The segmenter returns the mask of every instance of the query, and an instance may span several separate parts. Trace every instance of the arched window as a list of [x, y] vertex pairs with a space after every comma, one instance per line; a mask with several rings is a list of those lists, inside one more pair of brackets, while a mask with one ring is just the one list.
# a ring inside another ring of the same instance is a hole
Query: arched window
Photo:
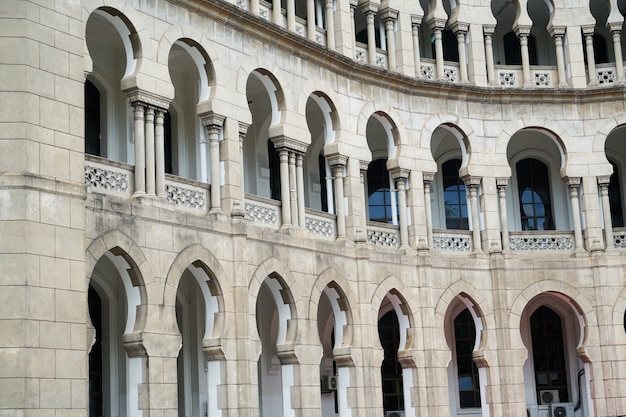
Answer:
[[[505, 59], [506, 65], [522, 65], [521, 52], [521, 48], [519, 40], [515, 32], [510, 32], [503, 36]], [[528, 35], [528, 48], [530, 65], [536, 65], [538, 64], [536, 42], [533, 35]]]
[[100, 104], [100, 92], [96, 86], [89, 80], [86, 80], [84, 85], [85, 117], [85, 153], [98, 156], [102, 156], [100, 133], [101, 135]]
[[389, 223], [393, 222], [391, 191], [389, 175], [386, 165], [386, 159], [378, 159], [370, 162], [367, 172], [368, 203], [369, 213], [369, 220], [378, 222]]
[[527, 158], [519, 161], [516, 165], [520, 210], [522, 230], [555, 230], [554, 220], [553, 222], [550, 188], [550, 181], [548, 171], [548, 166], [539, 160], [531, 158]]
[[268, 139], [268, 159], [270, 175], [270, 186], [271, 198], [275, 200], [281, 200], [281, 193], [280, 170], [280, 158], [279, 154], [274, 145], [271, 139]]
[[459, 397], [459, 408], [463, 409], [468, 408], [481, 408], [480, 388], [478, 368], [473, 360], [472, 355], [474, 348], [476, 336], [476, 331], [473, 318], [469, 310], [465, 309], [454, 319], [454, 331]]
[[458, 173], [461, 165], [461, 159], [452, 159], [442, 163], [442, 175], [444, 194], [446, 229], [469, 230], [467, 202], [465, 185], [459, 177]]
[[610, 178], [610, 181], [608, 189], [609, 194], [610, 210], [612, 221], [612, 227], [624, 227], [624, 220], [622, 204], [622, 194], [618, 166], [615, 162], [609, 161], [613, 168], [613, 172]]
[[[530, 316], [530, 330], [532, 342], [532, 361], [534, 369], [535, 387], [539, 403], [562, 402], [569, 402], [566, 355], [564, 347], [562, 322], [560, 316], [553, 310], [545, 306], [541, 306]], [[558, 398], [554, 398], [554, 392], [558, 392]], [[552, 396], [551, 400], [543, 397]]]
[[398, 361], [398, 352], [400, 340], [398, 319], [394, 310], [391, 310], [382, 317], [379, 321], [378, 328], [380, 341], [384, 351], [384, 358], [381, 369], [383, 396], [383, 407], [385, 412], [401, 410], [404, 410], [403, 382], [401, 365]]

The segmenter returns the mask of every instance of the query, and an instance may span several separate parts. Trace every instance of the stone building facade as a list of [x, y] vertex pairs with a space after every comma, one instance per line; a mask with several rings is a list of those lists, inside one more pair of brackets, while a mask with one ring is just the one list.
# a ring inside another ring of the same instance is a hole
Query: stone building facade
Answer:
[[527, 0], [428, 1], [372, 0], [2, 0], [0, 12], [0, 416], [413, 417], [466, 416], [609, 417], [626, 416], [626, 79], [623, 60], [623, 0], [574, 2]]

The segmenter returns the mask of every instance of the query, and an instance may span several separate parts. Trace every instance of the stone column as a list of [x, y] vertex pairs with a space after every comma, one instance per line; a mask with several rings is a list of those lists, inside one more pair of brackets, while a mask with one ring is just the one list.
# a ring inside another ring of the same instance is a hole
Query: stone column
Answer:
[[315, 0], [306, 0], [307, 18], [307, 38], [310, 40], [315, 41], [316, 26], [315, 23]]
[[528, 37], [530, 33], [530, 27], [524, 27], [518, 26], [515, 30], [520, 42], [521, 54], [523, 73], [523, 84], [525, 87], [532, 86], [532, 79], [530, 67], [529, 51], [528, 46]]
[[397, 68], [396, 55], [396, 47], [394, 27], [396, 20], [398, 16], [398, 11], [392, 9], [386, 8], [382, 13], [381, 18], [385, 25], [386, 36], [387, 40], [387, 47], [388, 69], [392, 70]]
[[345, 156], [337, 154], [328, 157], [328, 161], [331, 166], [333, 172], [334, 182], [336, 211], [337, 225], [337, 238], [346, 238], [345, 204], [344, 199], [344, 171], [348, 158]]
[[250, 0], [250, 12], [255, 15], [257, 16], [260, 14], [259, 7], [259, 0]]
[[432, 247], [433, 238], [432, 223], [431, 191], [431, 187], [434, 176], [434, 173], [427, 173], [423, 173], [424, 189], [424, 194], [425, 214], [426, 218], [427, 238], [427, 247], [430, 248]]
[[325, 10], [326, 32], [326, 38], [327, 48], [334, 50], [335, 48], [335, 36], [334, 19], [333, 0], [325, 0]]
[[620, 82], [624, 81], [624, 70], [622, 50], [621, 41], [621, 23], [617, 24], [608, 24], [612, 37], [614, 50], [616, 71], [616, 81]]
[[368, 2], [361, 5], [361, 11], [365, 16], [367, 24], [368, 53], [368, 64], [375, 65], [376, 61], [376, 52], [375, 31], [376, 29], [374, 24], [375, 22], [375, 17], [378, 10], [378, 5], [372, 2]]
[[434, 20], [431, 24], [431, 30], [433, 31], [435, 43], [436, 74], [436, 79], [441, 80], [445, 80], [444, 67], [443, 45], [442, 40], [442, 32], [445, 26], [445, 21], [441, 20]]
[[287, 0], [287, 30], [294, 32], [295, 32], [295, 0]]
[[155, 164], [156, 176], [155, 180], [156, 194], [159, 197], [165, 197], [165, 159], [164, 136], [164, 117], [165, 109], [156, 108], [155, 111]]
[[278, 150], [280, 159], [280, 172], [281, 194], [281, 207], [283, 227], [292, 225], [291, 224], [290, 191], [289, 172], [289, 151], [285, 148], [281, 148]]
[[508, 250], [510, 243], [508, 227], [507, 209], [506, 202], [506, 188], [508, 184], [508, 178], [497, 178], [496, 183], [498, 191], [498, 196], [501, 228], [502, 250]]
[[421, 61], [419, 33], [420, 29], [421, 21], [421, 17], [412, 14], [411, 19], [411, 23], [413, 43], [413, 48], [415, 68], [415, 76], [419, 78], [421, 75]]
[[148, 106], [146, 111], [145, 128], [145, 149], [146, 171], [146, 193], [150, 195], [155, 195], [155, 177], [156, 173], [155, 158], [155, 145], [154, 114], [154, 107]]
[[298, 214], [298, 195], [296, 175], [296, 153], [290, 150], [288, 155], [289, 173], [289, 193], [291, 213], [292, 225], [299, 225]]
[[574, 224], [575, 246], [576, 251], [584, 250], [584, 246], [582, 234], [580, 212], [580, 207], [578, 194], [581, 182], [581, 177], [571, 177], [566, 179], [566, 181], [569, 189], [572, 214]]
[[215, 114], [211, 114], [202, 120], [202, 121], [207, 133], [209, 141], [209, 152], [211, 184], [210, 207], [210, 212], [222, 212], [221, 203], [220, 158], [219, 137], [219, 133], [223, 126], [225, 117]]
[[[240, 188], [241, 190], [240, 195], [240, 199], [242, 203], [242, 206], [245, 205], [245, 164], [246, 162], [244, 158], [244, 141], [247, 134], [247, 131], [250, 125], [243, 122], [238, 122], [239, 138], [239, 148], [241, 165], [240, 166]], [[245, 210], [245, 206], [241, 208]]]
[[478, 253], [482, 252], [481, 235], [480, 231], [479, 212], [478, 195], [481, 179], [480, 177], [474, 177], [470, 176], [463, 179], [465, 183], [466, 187], [469, 192], [469, 202], [471, 211], [472, 227], [472, 241], [474, 253]]
[[552, 27], [550, 31], [551, 36], [553, 36], [555, 43], [556, 57], [557, 61], [558, 79], [559, 77], [558, 84], [559, 87], [564, 87], [568, 85], [567, 80], [565, 66], [565, 58], [563, 46], [563, 38], [565, 33], [566, 27]]
[[351, 19], [352, 41], [352, 53], [353, 51], [352, 59], [356, 58], [356, 29], [355, 16], [356, 8], [358, 5], [358, 0], [350, 0], [350, 11]]
[[493, 51], [493, 34], [495, 30], [495, 26], [491, 25], [484, 25], [483, 29], [485, 48], [485, 52], [487, 71], [488, 83], [491, 85], [497, 85], [498, 83], [496, 78], [495, 71]]
[[281, 0], [273, 0], [272, 3], [272, 22], [280, 26], [282, 26], [282, 11]]
[[145, 153], [145, 104], [137, 101], [132, 103], [134, 114], [134, 157], [135, 161], [134, 180], [134, 194], [137, 195], [145, 194], [146, 190]]
[[305, 211], [305, 200], [303, 165], [303, 154], [299, 153], [296, 153], [296, 183], [297, 205], [298, 218], [300, 227], [306, 228]]
[[602, 210], [604, 226], [605, 244], [605, 249], [614, 249], [614, 238], [612, 224], [612, 218], [610, 208], [610, 202], [608, 190], [609, 185], [610, 181], [610, 176], [606, 176], [602, 177], [598, 177], [598, 185], [600, 189], [601, 200], [602, 204]]
[[396, 183], [396, 187], [398, 191], [399, 218], [400, 234], [400, 242], [401, 248], [405, 248], [409, 246], [408, 235], [407, 199], [407, 183], [409, 174], [409, 170], [399, 169], [391, 174]]
[[583, 26], [582, 30], [584, 35], [586, 51], [587, 58], [588, 80], [588, 84], [593, 84], [597, 83], [597, 79], [595, 61], [595, 55], [593, 43], [594, 26]]
[[458, 52], [459, 60], [460, 82], [465, 83], [469, 82], [468, 75], [467, 65], [466, 42], [466, 36], [468, 29], [469, 25], [456, 22], [454, 29], [456, 35], [457, 41]]
[[364, 198], [363, 197], [364, 214], [365, 224], [369, 219], [369, 204], [368, 200], [367, 177], [367, 171], [369, 163], [360, 160], [360, 175], [361, 185], [363, 190], [363, 194]]

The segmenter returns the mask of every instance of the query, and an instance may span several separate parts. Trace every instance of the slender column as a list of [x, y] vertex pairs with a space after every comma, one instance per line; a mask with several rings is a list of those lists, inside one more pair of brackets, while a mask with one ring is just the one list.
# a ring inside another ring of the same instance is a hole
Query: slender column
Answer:
[[150, 195], [155, 195], [155, 177], [156, 173], [155, 160], [155, 145], [154, 114], [154, 108], [149, 106], [146, 111], [145, 134], [146, 176], [146, 192]]
[[164, 129], [164, 109], [157, 108], [155, 112], [155, 160], [156, 180], [155, 184], [156, 190], [156, 195], [160, 197], [165, 197], [165, 164]]
[[219, 153], [219, 133], [222, 128], [225, 118], [222, 116], [216, 114], [212, 114], [203, 120], [204, 125], [208, 136], [209, 142], [210, 181], [211, 185], [210, 201], [211, 205], [210, 212], [220, 212], [221, 210], [220, 158]]
[[411, 24], [412, 31], [413, 45], [413, 50], [415, 65], [415, 74], [418, 79], [421, 75], [421, 66], [420, 45], [419, 34], [421, 22], [421, 17], [413, 15], [411, 17], [412, 26]]
[[307, 39], [315, 41], [316, 26], [315, 23], [315, 0], [306, 0], [307, 16]]
[[351, 18], [352, 38], [352, 44], [353, 58], [356, 58], [356, 31], [355, 14], [356, 8], [358, 5], [358, 0], [350, 0], [350, 14]]
[[444, 59], [443, 52], [442, 33], [443, 29], [445, 26], [445, 22], [436, 21], [431, 25], [431, 29], [434, 33], [435, 49], [436, 68], [437, 80], [445, 80], [444, 67]]
[[294, 32], [295, 30], [295, 0], [287, 0], [287, 29], [290, 31]]
[[381, 17], [385, 25], [386, 36], [387, 42], [387, 47], [388, 69], [394, 69], [397, 67], [396, 56], [396, 48], [394, 26], [396, 20], [398, 16], [398, 12], [394, 10], [387, 8], [383, 12]]
[[572, 214], [574, 225], [575, 244], [576, 250], [583, 250], [584, 248], [581, 225], [579, 198], [578, 196], [581, 180], [580, 176], [576, 178], [567, 178], [567, 184], [569, 189], [570, 195], [570, 199]]
[[282, 26], [282, 13], [281, 0], [273, 0], [272, 3], [272, 22], [276, 24]]
[[296, 153], [296, 175], [297, 197], [297, 207], [299, 223], [299, 227], [306, 228], [305, 211], [304, 185], [303, 164], [303, 155], [300, 153]]
[[589, 84], [593, 84], [597, 83], [597, 79], [595, 61], [595, 53], [593, 44], [593, 40], [594, 26], [588, 27], [583, 27], [583, 30], [585, 42], [587, 59], [587, 64]]
[[612, 219], [610, 209], [610, 203], [608, 189], [610, 179], [609, 175], [605, 177], [599, 177], [598, 181], [601, 197], [603, 215], [604, 227], [605, 240], [606, 244], [606, 249], [614, 249], [614, 240], [612, 224]]
[[280, 164], [280, 172], [281, 194], [281, 206], [283, 226], [287, 225], [291, 225], [290, 193], [289, 168], [289, 153], [286, 148], [282, 148], [279, 150]]
[[496, 85], [497, 83], [495, 72], [493, 50], [493, 34], [495, 30], [495, 26], [490, 25], [483, 27], [484, 40], [485, 44], [485, 55], [486, 59], [487, 71], [488, 83], [491, 85]]
[[242, 122], [238, 122], [239, 132], [239, 138], [240, 160], [240, 184], [241, 190], [240, 195], [240, 199], [242, 203], [242, 209], [244, 209], [245, 191], [245, 164], [246, 162], [244, 158], [244, 142], [249, 126], [249, 124]]
[[333, 171], [336, 207], [337, 229], [337, 237], [340, 238], [346, 237], [346, 223], [345, 214], [344, 191], [344, 171], [347, 161], [347, 157], [339, 155], [329, 157], [329, 163], [331, 166]]
[[622, 51], [621, 40], [621, 27], [616, 25], [616, 26], [611, 25], [610, 29], [612, 35], [614, 50], [617, 81], [624, 81], [624, 68]]
[[469, 201], [471, 210], [472, 226], [472, 244], [473, 242], [474, 253], [482, 252], [479, 217], [478, 194], [481, 179], [478, 177], [469, 177], [464, 179], [466, 187], [469, 191]]
[[376, 61], [376, 52], [375, 31], [376, 29], [374, 24], [375, 22], [375, 16], [378, 10], [378, 5], [369, 2], [360, 7], [362, 11], [365, 16], [367, 25], [368, 53], [368, 64], [375, 65]]
[[134, 195], [145, 194], [146, 189], [145, 156], [145, 104], [138, 102], [133, 102], [134, 116], [134, 156], [135, 162], [134, 181], [135, 179], [134, 191]]
[[360, 178], [363, 189], [363, 193], [364, 217], [366, 222], [369, 221], [369, 204], [368, 199], [367, 176], [367, 171], [369, 163], [363, 161], [359, 161], [360, 165]]
[[458, 53], [459, 58], [460, 82], [468, 82], [467, 58], [466, 49], [466, 36], [468, 28], [467, 25], [457, 24], [456, 27], [457, 28], [456, 33]]
[[563, 45], [563, 39], [565, 32], [565, 27], [551, 27], [551, 35], [554, 37], [556, 54], [558, 75], [558, 83], [559, 87], [567, 86], [567, 81], [565, 67], [565, 59]]
[[400, 239], [401, 247], [408, 247], [408, 229], [407, 206], [407, 197], [406, 188], [409, 172], [410, 171], [401, 169], [393, 174], [398, 192], [399, 215], [400, 227]]
[[257, 16], [260, 14], [259, 5], [259, 0], [250, 0], [250, 12], [255, 15]]
[[518, 27], [516, 30], [520, 43], [522, 63], [523, 73], [523, 86], [531, 86], [532, 84], [530, 65], [529, 53], [528, 44], [528, 37], [530, 32], [530, 28], [524, 28]]
[[334, 50], [335, 48], [335, 34], [334, 19], [333, 0], [325, 0], [325, 11], [326, 33], [326, 38], [327, 48]]
[[289, 169], [289, 190], [291, 215], [292, 225], [299, 225], [298, 218], [298, 202], [296, 172], [296, 156], [293, 151], [289, 151], [288, 159]]
[[434, 176], [434, 173], [423, 173], [424, 189], [424, 197], [425, 211], [427, 234], [427, 243], [428, 249], [432, 247], [433, 238], [432, 223], [431, 191], [431, 187]]
[[496, 181], [498, 192], [499, 205], [501, 230], [502, 248], [504, 250], [508, 250], [510, 243], [508, 227], [507, 211], [506, 200], [506, 188], [508, 184], [508, 178], [497, 178]]

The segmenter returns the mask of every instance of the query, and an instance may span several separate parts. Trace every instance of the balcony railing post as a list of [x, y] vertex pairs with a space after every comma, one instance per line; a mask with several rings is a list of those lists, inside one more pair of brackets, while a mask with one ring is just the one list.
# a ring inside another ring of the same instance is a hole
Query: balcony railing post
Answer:
[[381, 14], [381, 20], [384, 21], [387, 41], [387, 49], [388, 69], [392, 70], [396, 69], [397, 65], [396, 60], [396, 48], [394, 26], [398, 16], [398, 11], [388, 8], [383, 10]]
[[610, 181], [610, 176], [604, 176], [597, 179], [600, 190], [602, 206], [602, 210], [604, 225], [604, 231], [606, 244], [605, 245], [606, 249], [615, 249], [614, 240], [612, 224], [612, 219], [610, 209], [610, 202], [609, 197], [608, 188]]
[[586, 49], [589, 84], [597, 84], [597, 79], [595, 61], [595, 55], [593, 43], [594, 26], [583, 26], [582, 30], [583, 30], [584, 37]]
[[579, 197], [578, 195], [581, 182], [581, 177], [569, 177], [565, 179], [569, 189], [571, 209], [572, 211], [572, 216], [574, 224], [575, 250], [583, 250], [584, 248], [581, 225], [580, 212]]
[[337, 226], [337, 237], [341, 238], [346, 236], [346, 223], [345, 214], [344, 191], [344, 172], [348, 157], [338, 154], [337, 154], [327, 156], [329, 164], [332, 168], [334, 180]]

